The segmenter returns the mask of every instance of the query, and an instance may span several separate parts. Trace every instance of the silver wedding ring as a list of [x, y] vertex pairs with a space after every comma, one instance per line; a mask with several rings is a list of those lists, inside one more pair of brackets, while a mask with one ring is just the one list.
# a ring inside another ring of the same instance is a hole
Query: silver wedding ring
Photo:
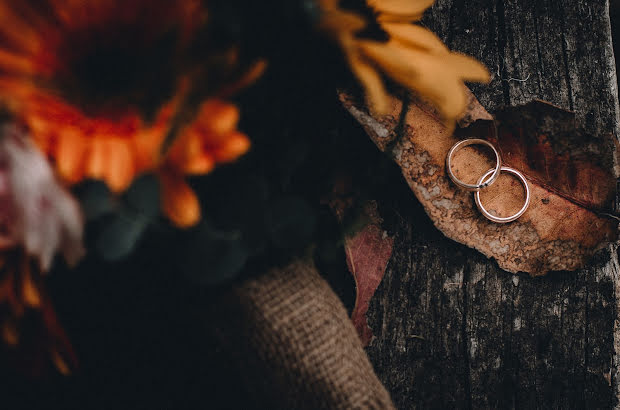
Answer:
[[[518, 212], [511, 216], [505, 217], [500, 217], [493, 215], [486, 210], [482, 204], [480, 198], [480, 191], [475, 192], [474, 196], [476, 205], [480, 212], [488, 219], [497, 223], [507, 223], [515, 220], [522, 216], [525, 213], [529, 206], [531, 197], [528, 183], [523, 174], [514, 168], [506, 167], [501, 167], [501, 172], [506, 172], [515, 175], [524, 187], [526, 195], [525, 202], [521, 209]], [[490, 174], [494, 172], [494, 170], [490, 169], [478, 180], [478, 184], [481, 184]]]
[[[502, 166], [501, 156], [495, 146], [486, 140], [473, 138], [460, 141], [450, 149], [446, 158], [446, 165], [447, 173], [451, 180], [458, 186], [469, 191], [473, 191], [476, 205], [480, 212], [488, 219], [497, 223], [507, 223], [515, 220], [522, 216], [529, 207], [531, 196], [530, 189], [527, 180], [523, 174], [517, 170], [513, 168]], [[525, 202], [521, 209], [513, 215], [506, 217], [501, 217], [493, 215], [486, 210], [482, 204], [480, 198], [480, 191], [492, 185], [497, 179], [501, 172], [506, 172], [516, 176], [524, 187], [526, 195]], [[484, 145], [491, 148], [496, 158], [496, 165], [479, 178], [476, 184], [467, 184], [457, 178], [452, 171], [451, 167], [452, 163], [452, 159], [456, 152], [469, 145]]]
[[[458, 186], [466, 190], [476, 192], [489, 186], [494, 183], [499, 176], [501, 167], [501, 157], [494, 145], [487, 141], [482, 139], [467, 139], [457, 142], [450, 150], [446, 158], [446, 167], [448, 175], [453, 182]], [[491, 170], [492, 174], [488, 180], [480, 181], [476, 184], [468, 184], [458, 179], [454, 174], [451, 167], [454, 154], [461, 149], [470, 145], [485, 145], [492, 149], [495, 156], [496, 164], [495, 168]]]

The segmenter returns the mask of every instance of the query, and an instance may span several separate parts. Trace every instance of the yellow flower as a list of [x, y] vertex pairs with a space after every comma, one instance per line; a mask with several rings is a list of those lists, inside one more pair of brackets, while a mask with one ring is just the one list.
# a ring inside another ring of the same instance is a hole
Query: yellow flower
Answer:
[[[400, 85], [417, 92], [435, 105], [448, 123], [452, 123], [464, 110], [467, 102], [463, 81], [488, 82], [490, 78], [488, 72], [484, 66], [472, 58], [449, 50], [438, 37], [422, 26], [413, 24], [421, 19], [425, 10], [433, 4], [434, 0], [366, 0], [367, 5], [371, 10], [375, 21], [371, 21], [352, 11], [339, 8], [339, 0], [319, 0], [322, 13], [320, 27], [332, 36], [342, 49], [353, 73], [361, 83], [365, 90], [369, 106], [376, 114], [383, 114], [388, 111], [387, 96], [383, 76], [387, 76]], [[361, 31], [371, 23], [378, 24], [380, 28], [387, 36], [387, 41], [376, 40], [360, 36]]]

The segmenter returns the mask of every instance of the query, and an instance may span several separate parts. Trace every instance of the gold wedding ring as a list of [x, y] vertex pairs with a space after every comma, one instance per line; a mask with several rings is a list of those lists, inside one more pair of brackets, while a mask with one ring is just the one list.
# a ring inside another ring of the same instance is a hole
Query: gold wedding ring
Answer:
[[[446, 158], [446, 169], [449, 177], [456, 185], [466, 190], [476, 192], [489, 186], [494, 183], [499, 176], [501, 167], [501, 157], [494, 145], [487, 141], [482, 139], [465, 139], [455, 144], [450, 150]], [[454, 174], [451, 167], [454, 154], [463, 148], [472, 145], [484, 145], [491, 148], [495, 156], [496, 164], [495, 168], [492, 170], [492, 174], [488, 180], [480, 181], [476, 184], [468, 184], [458, 179]]]
[[[497, 223], [507, 223], [515, 220], [522, 216], [525, 213], [529, 206], [531, 197], [528, 183], [524, 175], [516, 169], [508, 167], [501, 167], [501, 172], [506, 172], [516, 176], [524, 187], [526, 195], [525, 202], [521, 209], [518, 212], [511, 216], [505, 217], [501, 217], [493, 215], [486, 210], [481, 202], [480, 195], [480, 191], [474, 192], [475, 202], [477, 207], [482, 214], [488, 219]], [[478, 180], [478, 184], [482, 183], [495, 170], [490, 169]]]
[[[529, 185], [524, 175], [516, 169], [503, 166], [500, 154], [493, 144], [483, 139], [472, 138], [460, 141], [453, 146], [449, 151], [446, 158], [446, 171], [450, 179], [458, 186], [466, 190], [474, 192], [474, 197], [475, 203], [480, 212], [488, 219], [497, 223], [507, 223], [515, 220], [522, 216], [529, 207], [531, 196]], [[488, 212], [482, 204], [480, 198], [480, 191], [492, 185], [497, 179], [502, 171], [516, 176], [524, 187], [526, 196], [524, 204], [520, 210], [513, 215], [506, 217], [495, 216]], [[458, 179], [451, 170], [452, 159], [456, 152], [469, 145], [484, 145], [492, 149], [496, 159], [496, 165], [479, 178], [476, 184], [468, 184]]]

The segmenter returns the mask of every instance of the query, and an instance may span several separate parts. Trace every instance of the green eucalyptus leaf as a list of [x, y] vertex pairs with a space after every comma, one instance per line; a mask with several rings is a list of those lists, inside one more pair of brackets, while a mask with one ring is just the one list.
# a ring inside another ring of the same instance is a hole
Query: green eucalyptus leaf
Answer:
[[158, 216], [160, 211], [160, 187], [159, 182], [153, 173], [142, 176], [134, 181], [127, 191], [124, 196], [128, 206], [134, 211], [144, 215], [147, 219], [152, 219]]
[[114, 211], [117, 205], [114, 200], [113, 196], [104, 182], [96, 180], [88, 180], [76, 188], [75, 192], [80, 202], [86, 220], [91, 221]]
[[148, 219], [141, 215], [127, 210], [122, 211], [111, 216], [101, 231], [96, 241], [96, 248], [99, 254], [107, 261], [114, 261], [122, 259], [129, 255], [134, 249], [137, 243], [148, 225]]

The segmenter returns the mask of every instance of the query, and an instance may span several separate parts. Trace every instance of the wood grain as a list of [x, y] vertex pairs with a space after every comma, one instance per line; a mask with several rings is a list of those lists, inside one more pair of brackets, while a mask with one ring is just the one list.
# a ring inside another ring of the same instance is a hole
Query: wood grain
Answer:
[[[540, 278], [509, 274], [476, 252], [447, 239], [435, 229], [407, 187], [395, 184], [394, 190], [378, 201], [385, 228], [394, 239], [393, 254], [384, 279], [369, 307], [369, 323], [376, 338], [367, 350], [378, 373], [399, 408], [579, 408], [610, 408], [618, 406], [619, 376], [614, 350], [620, 348], [616, 300], [620, 295], [618, 257], [615, 245], [601, 251], [586, 269], [571, 273], [559, 272]], [[490, 86], [472, 86], [473, 92], [490, 112], [538, 98], [576, 112], [576, 121], [596, 140], [611, 132], [618, 138], [618, 99], [607, 0], [439, 0], [426, 16], [425, 23], [442, 37], [452, 49], [473, 55], [485, 63], [495, 74]]]

